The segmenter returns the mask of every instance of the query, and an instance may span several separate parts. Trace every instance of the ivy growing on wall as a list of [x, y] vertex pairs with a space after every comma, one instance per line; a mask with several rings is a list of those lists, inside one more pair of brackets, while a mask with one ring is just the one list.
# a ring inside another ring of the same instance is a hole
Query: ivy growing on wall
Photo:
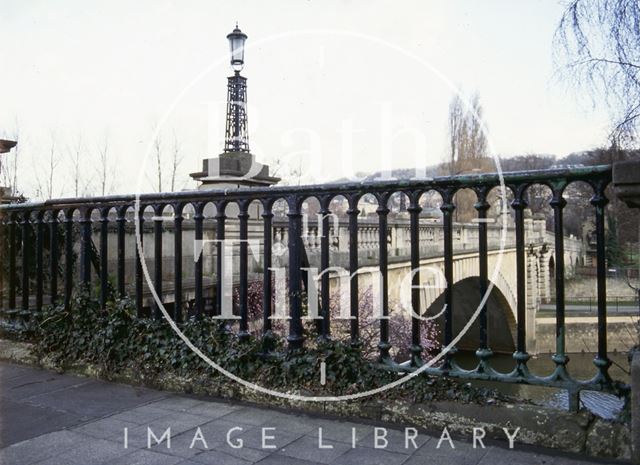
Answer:
[[[208, 383], [212, 386], [229, 386], [232, 382], [207, 364], [183, 342], [164, 319], [155, 320], [136, 317], [135, 304], [127, 298], [110, 301], [103, 310], [92, 290], [84, 287], [75, 293], [69, 306], [51, 306], [36, 315], [30, 326], [30, 336], [34, 343], [37, 356], [62, 369], [79, 365], [91, 365], [98, 368], [103, 376], [109, 378], [125, 372], [133, 373], [145, 380], [168, 375], [197, 379], [199, 383]], [[227, 370], [244, 379], [272, 389], [310, 393], [317, 395], [341, 395], [359, 392], [386, 384], [398, 378], [398, 374], [381, 368], [364, 354], [361, 347], [352, 347], [349, 343], [338, 340], [323, 341], [310, 336], [304, 350], [286, 351], [286, 341], [276, 335], [270, 343], [271, 351], [266, 354], [264, 342], [259, 336], [242, 342], [218, 319], [204, 317], [200, 319], [193, 318], [177, 325], [193, 344]], [[394, 397], [403, 396], [416, 400], [440, 398], [479, 401], [501, 398], [495, 392], [484, 389], [477, 389], [450, 379], [420, 376], [387, 394]], [[326, 362], [326, 386], [318, 384], [319, 369], [321, 362]]]

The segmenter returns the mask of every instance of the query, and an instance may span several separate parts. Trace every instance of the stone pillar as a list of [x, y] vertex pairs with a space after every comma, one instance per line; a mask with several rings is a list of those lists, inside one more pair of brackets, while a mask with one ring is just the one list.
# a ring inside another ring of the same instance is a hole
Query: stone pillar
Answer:
[[526, 284], [526, 331], [527, 337], [526, 341], [527, 347], [527, 351], [531, 354], [537, 353], [536, 346], [536, 315], [538, 307], [538, 269], [537, 256], [534, 251], [527, 250], [526, 255], [526, 271], [527, 275]]
[[548, 302], [550, 298], [550, 282], [548, 261], [549, 259], [549, 252], [542, 252], [541, 250], [538, 265], [538, 271], [539, 275], [538, 280], [538, 284], [540, 292], [540, 297], [543, 302]]
[[640, 379], [640, 352], [637, 351], [633, 353], [631, 361], [631, 416], [632, 444], [632, 463], [637, 465], [640, 464]]
[[[640, 209], [640, 160], [628, 160], [630, 161], [617, 162], [613, 164], [612, 182], [616, 196], [626, 203], [629, 208], [633, 208]], [[636, 351], [632, 351], [633, 355], [631, 363], [631, 390], [632, 460], [633, 464], [640, 464], [640, 354], [637, 350], [639, 346], [638, 341], [636, 341]]]

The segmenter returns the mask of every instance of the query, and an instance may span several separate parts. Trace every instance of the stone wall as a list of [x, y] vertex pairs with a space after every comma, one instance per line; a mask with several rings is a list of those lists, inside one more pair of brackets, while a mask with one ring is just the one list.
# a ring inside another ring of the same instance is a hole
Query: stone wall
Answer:
[[[597, 353], [598, 333], [597, 317], [565, 317], [566, 335], [566, 352], [570, 353], [583, 352]], [[638, 321], [638, 316], [607, 316], [607, 347], [609, 351], [617, 351], [625, 353], [637, 343], [637, 332], [636, 325]], [[536, 347], [538, 353], [554, 353], [556, 349], [556, 322], [555, 317], [537, 317], [536, 322]]]

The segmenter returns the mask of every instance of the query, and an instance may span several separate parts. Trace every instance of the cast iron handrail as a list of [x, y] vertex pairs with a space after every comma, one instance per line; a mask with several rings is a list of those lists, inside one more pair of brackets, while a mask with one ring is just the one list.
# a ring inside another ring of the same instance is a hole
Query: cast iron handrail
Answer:
[[[67, 198], [0, 206], [0, 214], [5, 217], [1, 226], [8, 239], [8, 307], [16, 308], [17, 273], [16, 260], [21, 255], [21, 309], [30, 310], [31, 280], [35, 282], [35, 309], [42, 308], [44, 288], [44, 255], [45, 231], [49, 234], [49, 301], [59, 301], [58, 275], [59, 221], [61, 215], [64, 234], [64, 302], [69, 303], [73, 289], [74, 240], [73, 229], [76, 222], [80, 224], [80, 280], [85, 283], [91, 283], [92, 212], [98, 211], [101, 303], [106, 304], [108, 284], [108, 232], [112, 209], [116, 211], [117, 239], [117, 293], [126, 294], [125, 257], [125, 226], [128, 210], [137, 203], [139, 222], [145, 222], [144, 208], [153, 207], [153, 254], [155, 261], [153, 283], [158, 295], [162, 296], [162, 230], [164, 208], [171, 206], [174, 212], [174, 320], [183, 320], [182, 221], [185, 208], [193, 208], [194, 240], [202, 240], [206, 205], [216, 205], [216, 239], [225, 239], [226, 206], [237, 204], [240, 240], [248, 238], [249, 205], [256, 200], [262, 205], [263, 236], [263, 332], [271, 332], [272, 299], [271, 277], [274, 205], [280, 198], [287, 202], [288, 237], [301, 237], [302, 203], [312, 196], [319, 200], [323, 230], [328, 231], [332, 199], [341, 195], [348, 203], [350, 293], [350, 339], [356, 345], [359, 340], [358, 289], [358, 202], [367, 193], [377, 199], [379, 269], [381, 274], [381, 315], [389, 315], [387, 233], [389, 209], [388, 202], [392, 194], [400, 192], [409, 198], [410, 260], [412, 270], [420, 268], [420, 195], [434, 190], [441, 195], [445, 289], [444, 344], [449, 345], [453, 339], [453, 317], [455, 310], [453, 287], [453, 229], [454, 195], [459, 189], [469, 188], [475, 192], [478, 223], [479, 279], [479, 297], [488, 288], [487, 197], [490, 191], [500, 185], [501, 176], [491, 173], [421, 179], [339, 183], [290, 187], [286, 186], [187, 191], [171, 193], [150, 193], [83, 198]], [[510, 373], [499, 373], [489, 365], [492, 352], [488, 345], [487, 306], [482, 307], [479, 318], [478, 366], [472, 370], [463, 370], [452, 358], [453, 350], [447, 354], [441, 367], [429, 367], [428, 372], [437, 375], [549, 386], [567, 389], [571, 395], [571, 408], [578, 408], [578, 393], [584, 389], [605, 391], [619, 395], [628, 393], [628, 386], [611, 378], [608, 371], [611, 363], [607, 353], [607, 328], [605, 225], [606, 188], [612, 178], [610, 165], [578, 168], [503, 173], [503, 181], [513, 199], [510, 204], [514, 212], [516, 255], [516, 333], [515, 369]], [[587, 182], [594, 191], [590, 202], [595, 208], [597, 271], [598, 352], [593, 362], [598, 370], [592, 379], [585, 381], [576, 380], [568, 373], [565, 346], [564, 246], [563, 211], [567, 203], [563, 196], [566, 186], [575, 181]], [[534, 184], [549, 186], [552, 193], [550, 205], [554, 212], [556, 327], [556, 351], [552, 358], [556, 365], [554, 372], [546, 377], [534, 376], [527, 368], [526, 324], [525, 216], [527, 188]], [[289, 324], [288, 344], [292, 350], [303, 346], [302, 265], [307, 255], [301, 240], [288, 240]], [[421, 366], [423, 349], [420, 344], [420, 320], [414, 316], [412, 320], [411, 361], [397, 364], [390, 355], [389, 320], [380, 318], [379, 361], [392, 370], [409, 371]], [[246, 243], [241, 243], [239, 283], [239, 337], [248, 338], [248, 257]], [[194, 264], [195, 290], [194, 309], [196, 317], [203, 315], [203, 259], [201, 254]], [[139, 315], [144, 317], [142, 264], [136, 247], [135, 300]], [[326, 233], [320, 243], [320, 272], [330, 267], [329, 242]], [[411, 302], [417, 313], [421, 314], [419, 289], [420, 275], [418, 271], [412, 278]], [[331, 331], [328, 304], [320, 307], [322, 337], [329, 337]], [[320, 302], [329, 303], [329, 275], [325, 272], [321, 278]], [[217, 242], [216, 289], [221, 288], [222, 244]], [[218, 291], [214, 309], [219, 312], [222, 307], [222, 294]], [[153, 316], [160, 317], [159, 307], [154, 305]], [[35, 247], [35, 258], [27, 252]]]

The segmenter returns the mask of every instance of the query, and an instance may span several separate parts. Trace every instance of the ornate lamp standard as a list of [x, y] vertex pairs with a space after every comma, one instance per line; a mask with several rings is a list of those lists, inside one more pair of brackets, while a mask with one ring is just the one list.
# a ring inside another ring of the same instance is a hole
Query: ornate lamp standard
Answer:
[[254, 155], [250, 153], [249, 144], [247, 110], [247, 79], [239, 74], [244, 66], [244, 47], [247, 35], [240, 30], [236, 24], [235, 29], [227, 35], [230, 47], [230, 64], [235, 74], [228, 77], [227, 89], [226, 122], [225, 140], [223, 153], [217, 157], [203, 160], [203, 171], [195, 173], [191, 173], [191, 177], [200, 182], [199, 189], [227, 187], [267, 186], [277, 183], [280, 179], [269, 175], [269, 167], [255, 161]]
[[240, 75], [244, 65], [244, 46], [247, 36], [240, 30], [236, 23], [236, 27], [227, 37], [230, 45], [231, 61], [231, 65], [235, 75], [228, 77], [227, 112], [225, 142], [224, 152], [249, 152], [249, 147], [247, 127], [247, 116], [246, 105], [247, 101], [246, 86], [246, 78]]

